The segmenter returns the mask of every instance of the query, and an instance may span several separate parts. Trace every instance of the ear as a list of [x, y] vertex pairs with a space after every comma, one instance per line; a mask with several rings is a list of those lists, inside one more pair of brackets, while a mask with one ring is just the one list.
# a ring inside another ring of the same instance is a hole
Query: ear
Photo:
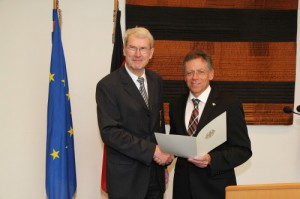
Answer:
[[123, 54], [125, 58], [126, 56], [125, 45], [123, 48]]
[[214, 69], [212, 69], [209, 73], [209, 80], [212, 80], [214, 77]]
[[187, 81], [187, 77], [184, 73], [183, 78], [186, 83]]
[[151, 59], [153, 55], [154, 51], [154, 48], [151, 48], [150, 50], [150, 54], [149, 59]]

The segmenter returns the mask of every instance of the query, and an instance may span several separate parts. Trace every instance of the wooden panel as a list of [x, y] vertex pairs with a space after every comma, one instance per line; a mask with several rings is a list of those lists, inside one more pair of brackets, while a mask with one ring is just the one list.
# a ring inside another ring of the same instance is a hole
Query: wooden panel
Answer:
[[300, 198], [300, 184], [298, 183], [288, 183], [284, 184], [276, 184], [248, 185], [230, 186], [226, 187], [226, 199], [296, 199]]

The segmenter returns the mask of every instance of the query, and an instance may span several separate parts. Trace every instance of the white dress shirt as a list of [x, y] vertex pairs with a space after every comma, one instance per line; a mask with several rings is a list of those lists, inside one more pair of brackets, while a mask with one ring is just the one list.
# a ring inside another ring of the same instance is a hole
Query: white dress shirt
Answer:
[[[134, 74], [128, 69], [126, 65], [125, 66], [125, 67], [130, 76], [137, 87], [139, 91], [140, 85], [141, 84], [137, 81], [139, 77]], [[142, 76], [140, 76], [144, 78], [144, 86], [148, 97], [148, 92], [147, 79], [145, 73], [145, 69], [144, 72]]]

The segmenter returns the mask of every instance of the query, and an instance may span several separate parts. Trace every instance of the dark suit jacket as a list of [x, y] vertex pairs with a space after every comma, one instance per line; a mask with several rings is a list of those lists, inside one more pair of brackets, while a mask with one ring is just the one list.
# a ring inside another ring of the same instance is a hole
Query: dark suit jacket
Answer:
[[138, 89], [124, 67], [121, 68], [103, 78], [97, 85], [96, 96], [98, 120], [101, 136], [103, 141], [106, 145], [107, 149], [107, 189], [110, 198], [117, 198], [140, 199], [145, 197], [150, 177], [150, 165], [154, 166], [159, 178], [161, 188], [163, 192], [165, 191], [164, 168], [153, 162], [153, 157], [156, 145], [154, 132], [160, 132], [165, 133], [165, 128], [163, 107], [162, 80], [158, 74], [146, 69], [146, 73], [148, 87], [149, 109], [147, 107]]
[[[213, 89], [212, 89], [205, 106], [197, 128], [196, 136], [203, 127], [208, 123], [225, 111], [227, 111], [227, 141], [210, 152], [209, 153], [211, 157], [211, 164], [206, 168], [200, 168], [195, 166], [184, 158], [178, 158], [175, 169], [173, 191], [173, 198], [189, 198], [183, 195], [190, 193], [194, 199], [200, 198], [209, 199], [225, 199], [225, 187], [229, 185], [235, 185], [236, 183], [234, 168], [243, 163], [252, 156], [251, 145], [246, 126], [242, 104], [237, 100], [227, 96], [222, 96]], [[170, 134], [186, 134], [185, 117], [185, 112], [188, 95], [188, 93], [170, 104]]]

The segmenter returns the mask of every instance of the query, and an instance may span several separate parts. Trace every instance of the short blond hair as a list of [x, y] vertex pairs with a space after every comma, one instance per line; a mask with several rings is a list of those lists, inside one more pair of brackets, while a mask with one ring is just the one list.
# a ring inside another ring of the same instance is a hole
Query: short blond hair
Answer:
[[154, 39], [152, 35], [149, 30], [143, 27], [133, 27], [135, 28], [127, 29], [124, 36], [124, 45], [127, 46], [129, 36], [134, 35], [139, 38], [147, 38], [149, 39], [150, 47], [151, 48], [153, 48], [154, 44]]

